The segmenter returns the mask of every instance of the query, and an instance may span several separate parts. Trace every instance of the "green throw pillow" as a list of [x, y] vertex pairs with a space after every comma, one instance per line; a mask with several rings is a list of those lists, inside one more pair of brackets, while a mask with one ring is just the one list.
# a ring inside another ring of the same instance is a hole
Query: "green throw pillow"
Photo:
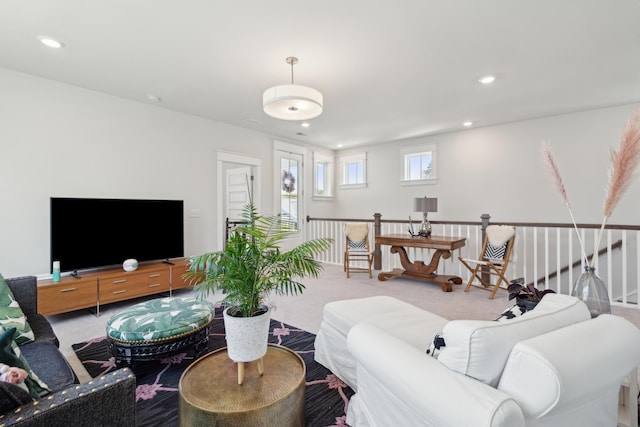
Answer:
[[0, 326], [7, 330], [10, 328], [16, 328], [17, 332], [15, 338], [16, 344], [21, 345], [35, 341], [34, 333], [27, 321], [26, 316], [20, 307], [4, 278], [0, 275]]
[[16, 330], [14, 327], [2, 332], [0, 336], [0, 362], [13, 367], [17, 367], [26, 370], [28, 375], [24, 382], [26, 385], [30, 394], [34, 399], [38, 399], [43, 396], [49, 393], [50, 391], [47, 385], [39, 379], [39, 378], [30, 368], [27, 361], [22, 355], [17, 345], [13, 339]]

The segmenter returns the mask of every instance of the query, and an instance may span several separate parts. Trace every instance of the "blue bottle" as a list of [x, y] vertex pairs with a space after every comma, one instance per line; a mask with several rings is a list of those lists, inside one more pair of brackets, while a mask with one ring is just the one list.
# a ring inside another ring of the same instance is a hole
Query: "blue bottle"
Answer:
[[53, 273], [52, 278], [53, 282], [59, 282], [60, 280], [60, 261], [54, 261], [53, 264]]

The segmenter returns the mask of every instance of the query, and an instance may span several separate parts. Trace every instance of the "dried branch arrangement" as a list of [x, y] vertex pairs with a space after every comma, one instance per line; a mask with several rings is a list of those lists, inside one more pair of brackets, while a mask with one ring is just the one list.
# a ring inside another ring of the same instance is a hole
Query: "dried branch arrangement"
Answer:
[[561, 198], [568, 210], [580, 244], [585, 265], [595, 268], [595, 260], [606, 224], [614, 209], [634, 178], [635, 171], [640, 164], [640, 107], [633, 114], [623, 130], [620, 146], [617, 150], [611, 148], [611, 165], [609, 171], [609, 178], [607, 186], [607, 195], [605, 199], [603, 211], [603, 220], [598, 235], [597, 242], [590, 263], [589, 263], [581, 237], [572, 211], [569, 202], [566, 190], [559, 172], [557, 165], [547, 144], [543, 144], [543, 155], [546, 166], [552, 178], [553, 183]]

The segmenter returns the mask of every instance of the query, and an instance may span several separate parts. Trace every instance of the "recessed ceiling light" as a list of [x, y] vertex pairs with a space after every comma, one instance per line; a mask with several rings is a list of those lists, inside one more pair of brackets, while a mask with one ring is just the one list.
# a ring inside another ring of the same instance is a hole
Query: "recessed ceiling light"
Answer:
[[310, 127], [310, 123], [306, 122], [302, 122], [304, 123], [301, 123], [301, 126], [305, 128], [306, 128]]
[[63, 47], [66, 45], [62, 42], [47, 36], [40, 36], [37, 38], [41, 41], [40, 42], [49, 47], [58, 49]]
[[485, 76], [484, 76], [479, 79], [479, 82], [483, 84], [490, 84], [494, 82], [495, 80], [495, 76], [489, 75]]
[[463, 123], [463, 126], [468, 127], [472, 126], [473, 122], [469, 121], [467, 121]]
[[342, 148], [343, 146], [343, 144], [337, 144], [336, 147], [338, 148]]

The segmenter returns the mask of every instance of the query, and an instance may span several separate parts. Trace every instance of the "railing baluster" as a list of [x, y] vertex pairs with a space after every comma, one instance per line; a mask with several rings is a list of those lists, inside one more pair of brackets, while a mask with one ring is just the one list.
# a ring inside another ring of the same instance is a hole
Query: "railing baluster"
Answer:
[[561, 280], [562, 271], [561, 273], [561, 246], [560, 229], [556, 227], [556, 269], [557, 273], [556, 282], [556, 291], [560, 293], [562, 292], [561, 285], [562, 281]]
[[635, 235], [636, 245], [636, 273], [635, 284], [636, 282], [635, 291], [635, 296], [636, 306], [640, 305], [640, 231], [636, 231]]
[[549, 235], [548, 231], [550, 230], [546, 226], [544, 229], [544, 279], [545, 277], [544, 284], [544, 288], [549, 290]]
[[[627, 258], [627, 247], [626, 243], [627, 241], [626, 230], [623, 230], [622, 235], [622, 296], [622, 303], [625, 304], [627, 303]], [[609, 290], [612, 286], [612, 279], [610, 274], [608, 282]], [[610, 300], [612, 299], [612, 295], [610, 293]]]
[[570, 266], [568, 271], [569, 273], [569, 284], [570, 288], [568, 294], [570, 294], [572, 289], [572, 284], [574, 283], [573, 278], [573, 273], [574, 269], [571, 263], [574, 258], [573, 253], [573, 231], [570, 227], [567, 230], [567, 237], [569, 253], [568, 265], [571, 265]]

